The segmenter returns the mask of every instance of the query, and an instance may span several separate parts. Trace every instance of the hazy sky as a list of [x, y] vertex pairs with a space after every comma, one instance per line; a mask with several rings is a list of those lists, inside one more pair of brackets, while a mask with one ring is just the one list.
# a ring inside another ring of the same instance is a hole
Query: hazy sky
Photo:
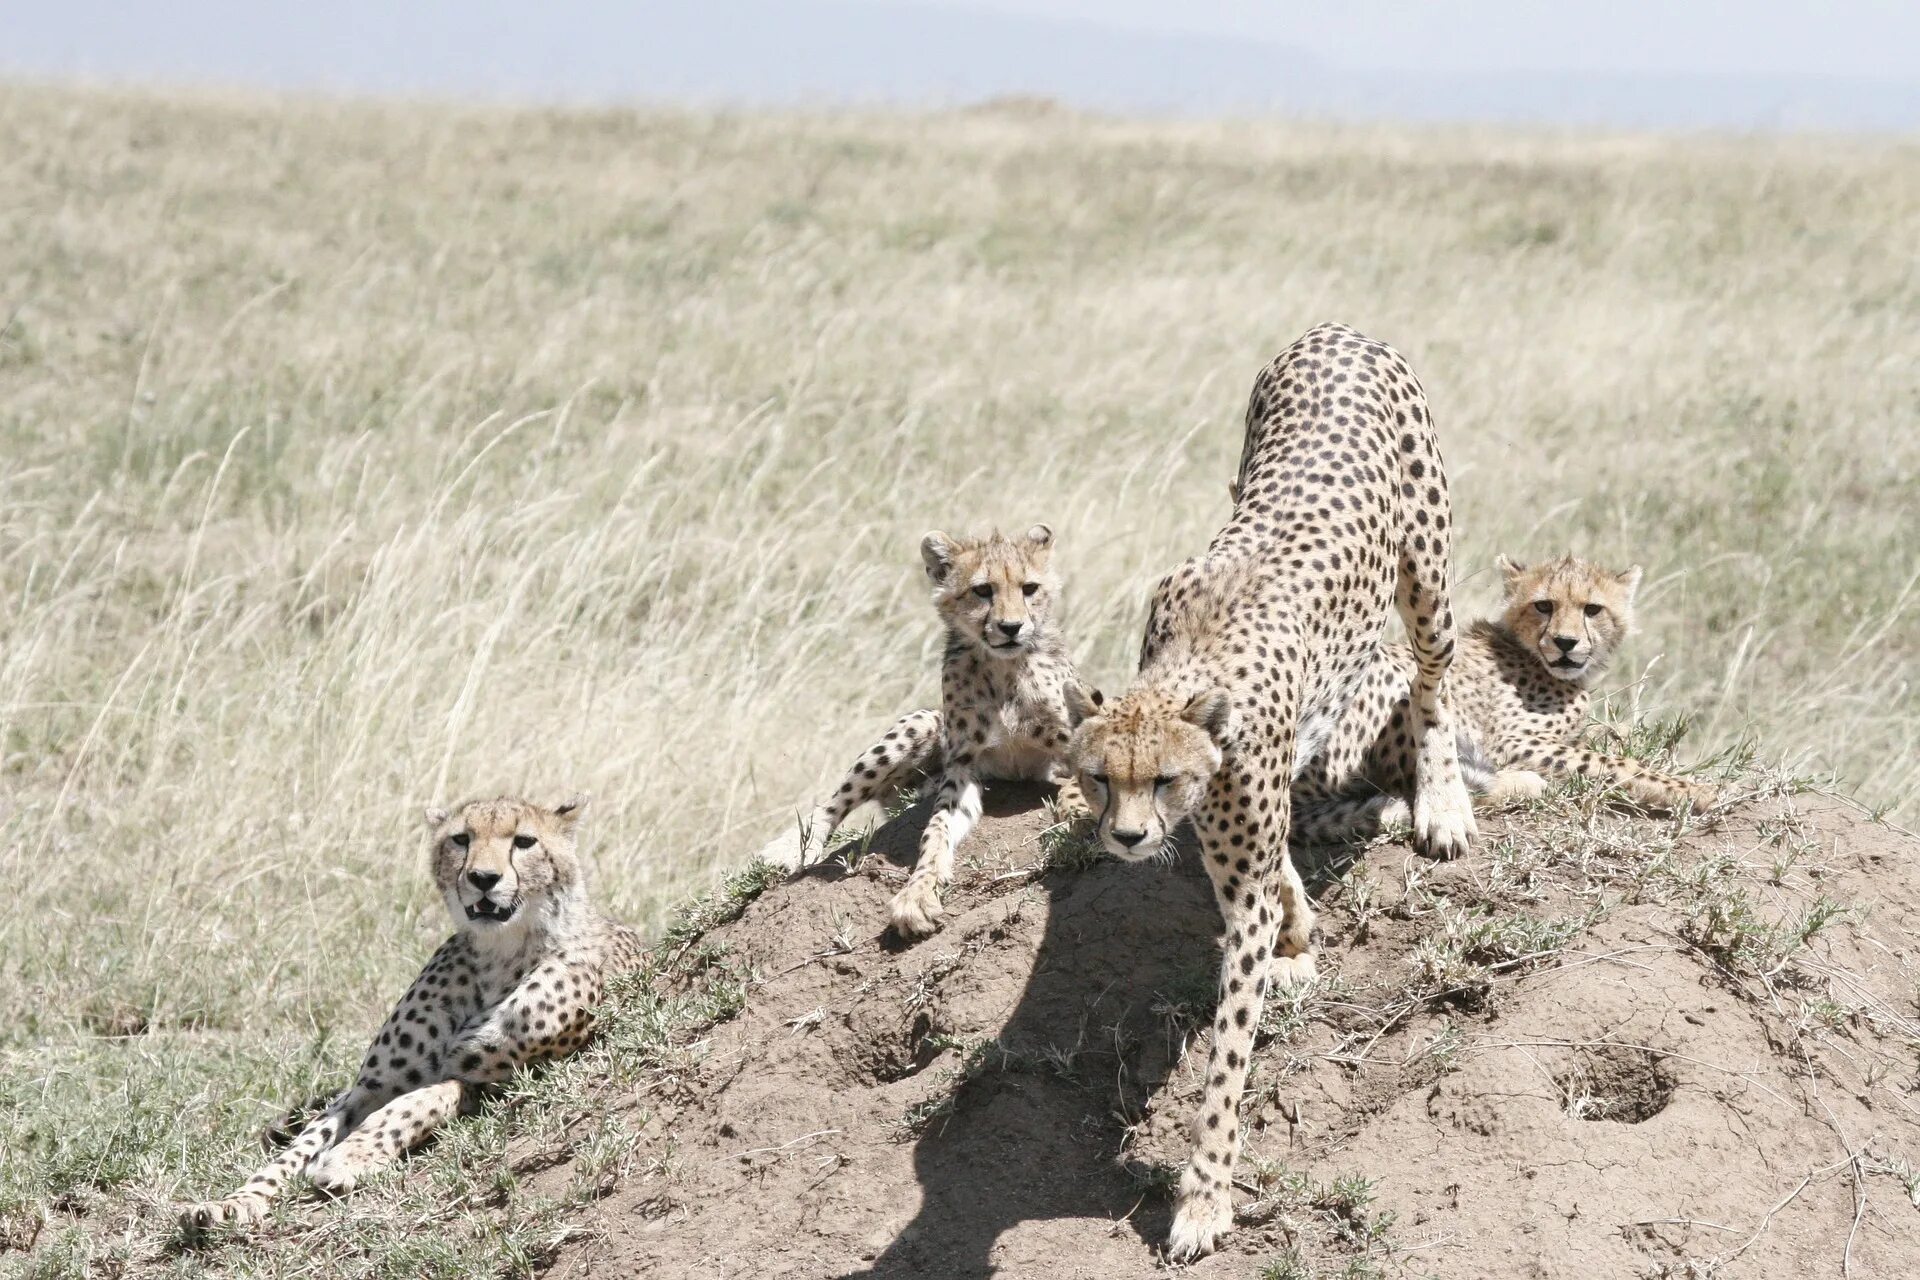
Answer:
[[1332, 62], [1362, 68], [1432, 68], [1442, 70], [1579, 70], [1636, 72], [1783, 73], [1920, 78], [1920, 0], [1605, 0], [1580, 4], [1551, 0], [1231, 0], [993, 0], [968, 7], [1157, 29], [1245, 35], [1309, 50]]
[[0, 0], [0, 74], [545, 101], [879, 102], [942, 105], [1031, 92], [1097, 110], [1272, 113], [1341, 118], [1472, 119], [1616, 127], [1920, 131], [1920, 0], [1614, 0], [1576, 5], [1552, 0], [834, 0], [62, 0]]

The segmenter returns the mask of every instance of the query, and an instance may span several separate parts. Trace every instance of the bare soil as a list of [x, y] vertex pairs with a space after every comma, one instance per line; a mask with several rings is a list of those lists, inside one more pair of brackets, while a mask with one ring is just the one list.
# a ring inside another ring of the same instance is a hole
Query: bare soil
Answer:
[[[1306, 865], [1321, 913], [1322, 982], [1298, 999], [1274, 1002], [1247, 1103], [1238, 1227], [1194, 1276], [1425, 1275], [1440, 1277], [1920, 1275], [1915, 997], [1920, 970], [1920, 843], [1825, 796], [1771, 794], [1703, 823], [1615, 813], [1593, 799], [1483, 822], [1483, 837], [1468, 859], [1435, 865], [1390, 842]], [[1048, 820], [1038, 793], [1002, 788], [968, 847], [941, 934], [903, 947], [881, 929], [925, 817], [918, 808], [882, 826], [855, 872], [837, 860], [772, 889], [696, 945], [708, 962], [753, 975], [745, 1007], [668, 1069], [606, 1090], [641, 1126], [641, 1148], [553, 1262], [549, 1275], [872, 1277], [1119, 1277], [1157, 1274], [1210, 1018], [1218, 913], [1191, 849], [1169, 866], [1094, 865], [1035, 873]]]

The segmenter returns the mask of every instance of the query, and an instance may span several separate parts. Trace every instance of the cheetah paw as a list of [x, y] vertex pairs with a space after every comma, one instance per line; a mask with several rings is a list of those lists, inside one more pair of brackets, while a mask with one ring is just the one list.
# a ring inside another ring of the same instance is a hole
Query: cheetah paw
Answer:
[[808, 864], [808, 841], [800, 828], [796, 825], [790, 827], [780, 835], [763, 846], [755, 856], [755, 861], [765, 863], [790, 873], [797, 872]]
[[251, 1226], [266, 1217], [268, 1202], [264, 1196], [252, 1195], [239, 1195], [220, 1200], [187, 1205], [180, 1210], [179, 1219], [182, 1227], [189, 1232], [201, 1232], [228, 1225], [240, 1227]]
[[897, 893], [890, 904], [891, 925], [902, 938], [910, 940], [928, 937], [937, 930], [944, 911], [935, 882], [930, 878], [910, 879], [906, 886]]
[[1699, 813], [1714, 806], [1721, 798], [1721, 788], [1715, 784], [1690, 782], [1685, 785], [1684, 796], [1691, 804], [1694, 813]]
[[1313, 953], [1304, 950], [1293, 956], [1275, 955], [1270, 962], [1269, 977], [1269, 988], [1277, 990], [1307, 985], [1317, 977], [1317, 966]]
[[359, 1172], [350, 1161], [341, 1157], [337, 1148], [318, 1156], [307, 1169], [307, 1178], [314, 1188], [325, 1194], [333, 1196], [343, 1196], [355, 1190], [359, 1177]]
[[1416, 794], [1413, 813], [1414, 847], [1424, 856], [1450, 861], [1466, 853], [1477, 831], [1470, 800], [1462, 784], [1457, 784], [1438, 795]]
[[1545, 794], [1549, 785], [1545, 777], [1531, 770], [1503, 770], [1495, 775], [1485, 793], [1476, 799], [1483, 808], [1501, 808], [1525, 803], [1537, 799]]
[[1191, 1189], [1185, 1184], [1192, 1174], [1185, 1175], [1168, 1242], [1167, 1253], [1170, 1260], [1177, 1263], [1191, 1262], [1213, 1252], [1220, 1238], [1229, 1232], [1232, 1226], [1232, 1204], [1227, 1192], [1204, 1189]]

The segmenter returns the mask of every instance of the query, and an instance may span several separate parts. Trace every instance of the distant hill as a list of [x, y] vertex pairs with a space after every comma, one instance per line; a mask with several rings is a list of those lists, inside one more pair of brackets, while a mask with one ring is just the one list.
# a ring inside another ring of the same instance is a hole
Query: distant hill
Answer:
[[766, 105], [893, 102], [940, 106], [1011, 94], [1046, 95], [1081, 108], [1150, 113], [1278, 113], [1346, 119], [1471, 120], [1626, 127], [1907, 131], [1920, 128], [1920, 84], [1909, 81], [1802, 76], [1347, 70], [1295, 48], [1204, 34], [1170, 34], [953, 7], [901, 6], [851, 0], [733, 0], [630, 6], [569, 0], [534, 7], [505, 0], [420, 0], [404, 5], [356, 0], [321, 6], [282, 0], [128, 7], [110, 0], [79, 0], [10, 21], [0, 68], [13, 74], [247, 84], [342, 91], [581, 101], [669, 99]]

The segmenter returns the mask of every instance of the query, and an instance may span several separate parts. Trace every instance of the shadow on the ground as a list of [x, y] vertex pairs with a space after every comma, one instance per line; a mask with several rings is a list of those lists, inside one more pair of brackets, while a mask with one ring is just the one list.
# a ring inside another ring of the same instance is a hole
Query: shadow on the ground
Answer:
[[[1024, 989], [996, 1039], [953, 1091], [951, 1109], [931, 1120], [916, 1141], [914, 1164], [921, 1197], [919, 1212], [867, 1269], [847, 1274], [863, 1278], [986, 1277], [996, 1273], [993, 1252], [1003, 1233], [1020, 1222], [1061, 1218], [1108, 1220], [1154, 1250], [1163, 1243], [1172, 1218], [1167, 1172], [1128, 1158], [1128, 1130], [1177, 1064], [1184, 1033], [1212, 1018], [1217, 980], [1219, 916], [1190, 831], [1172, 864], [1125, 865], [1106, 858], [1080, 872], [1052, 872], [1040, 879], [1048, 920]], [[870, 851], [905, 867], [913, 863], [929, 809], [918, 804], [872, 833]], [[1011, 816], [1038, 807], [1047, 789], [1001, 783], [987, 791], [988, 815]], [[1313, 890], [1344, 871], [1354, 854], [1334, 849], [1302, 859]]]

